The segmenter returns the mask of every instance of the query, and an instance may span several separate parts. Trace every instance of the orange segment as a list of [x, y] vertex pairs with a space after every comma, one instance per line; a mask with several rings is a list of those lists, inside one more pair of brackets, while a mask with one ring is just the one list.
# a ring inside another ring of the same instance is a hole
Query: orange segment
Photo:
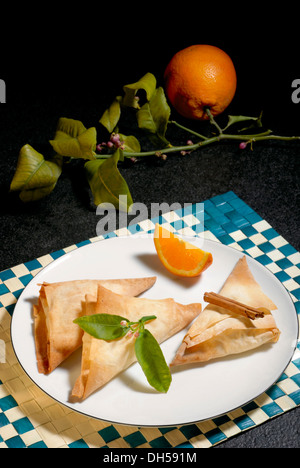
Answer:
[[213, 261], [213, 258], [211, 253], [204, 251], [192, 244], [180, 238], [158, 224], [155, 225], [154, 242], [157, 253], [160, 260], [167, 270], [175, 275], [187, 277], [194, 277], [199, 275], [211, 265]]

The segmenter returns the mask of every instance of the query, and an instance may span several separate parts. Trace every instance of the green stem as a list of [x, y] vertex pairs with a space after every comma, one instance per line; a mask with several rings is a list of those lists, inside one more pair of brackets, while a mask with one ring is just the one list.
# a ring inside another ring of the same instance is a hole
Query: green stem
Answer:
[[289, 137], [273, 135], [266, 136], [266, 137], [258, 135], [259, 136], [252, 136], [254, 137], [250, 139], [253, 141], [272, 140], [291, 141], [293, 141], [300, 140], [300, 136], [293, 136]]
[[184, 151], [191, 151], [199, 148], [200, 147], [202, 142], [193, 145], [175, 146], [174, 146], [158, 150], [156, 150], [144, 152], [135, 153], [131, 152], [123, 152], [124, 157], [130, 158], [133, 157], [152, 156], [162, 154], [174, 153]]
[[112, 155], [113, 154], [94, 154], [96, 159], [109, 159]]
[[204, 140], [205, 140], [208, 138], [196, 132], [195, 131], [183, 126], [184, 125], [182, 125], [175, 121], [169, 121], [169, 124], [173, 124], [177, 126], [177, 127], [186, 131], [191, 134], [196, 136]]
[[227, 140], [225, 139], [234, 140], [238, 140], [247, 142], [248, 141], [253, 141], [251, 142], [257, 141], [274, 140], [289, 141], [293, 141], [300, 140], [300, 136], [291, 136], [291, 137], [275, 135], [270, 135], [270, 131], [269, 131], [262, 134], [248, 135], [237, 135], [225, 134], [219, 135], [218, 140]]
[[213, 115], [211, 113], [209, 108], [207, 107], [206, 106], [205, 111], [207, 114], [209, 118], [211, 124], [215, 126], [217, 129], [220, 135], [223, 133], [222, 129], [220, 127], [213, 117]]
[[[263, 133], [247, 135], [224, 134], [220, 128], [215, 122], [215, 124], [221, 132], [219, 135], [209, 138], [199, 134], [181, 125], [174, 121], [168, 122], [174, 124], [180, 128], [185, 130], [192, 134], [202, 139], [202, 141], [192, 145], [172, 146], [158, 150], [154, 150], [142, 152], [128, 152], [124, 151], [123, 154], [125, 158], [133, 158], [146, 157], [165, 154], [183, 152], [190, 152], [211, 144], [224, 140], [235, 140], [245, 142], [250, 142], [271, 140], [292, 141], [300, 141], [300, 136], [287, 136], [271, 135], [272, 131], [270, 130]], [[107, 159], [111, 157], [111, 154], [100, 154], [96, 155], [96, 159]]]

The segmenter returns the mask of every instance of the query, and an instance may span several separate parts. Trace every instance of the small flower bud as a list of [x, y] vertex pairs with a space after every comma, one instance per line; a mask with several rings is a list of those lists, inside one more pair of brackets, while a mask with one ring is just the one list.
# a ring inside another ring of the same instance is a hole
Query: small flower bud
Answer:
[[191, 146], [192, 144], [193, 146], [193, 141], [192, 140], [188, 140], [187, 143], [187, 145]]
[[127, 324], [126, 320], [122, 320], [120, 323], [121, 326], [126, 326]]
[[113, 133], [110, 138], [110, 140], [111, 144], [118, 148], [125, 149], [121, 147], [126, 144], [123, 143], [125, 142], [120, 140], [120, 135], [118, 134]]
[[137, 330], [134, 334], [134, 337], [138, 338], [137, 337], [139, 336], [139, 332]]
[[160, 158], [165, 161], [167, 159], [167, 155], [165, 154], [163, 154], [159, 151], [158, 150], [155, 154], [156, 157]]
[[110, 141], [114, 144], [116, 145], [120, 143], [120, 138], [119, 134], [115, 134], [113, 133], [110, 138]]
[[243, 150], [244, 149], [246, 148], [247, 144], [246, 142], [242, 142], [241, 144], [240, 142], [239, 148]]

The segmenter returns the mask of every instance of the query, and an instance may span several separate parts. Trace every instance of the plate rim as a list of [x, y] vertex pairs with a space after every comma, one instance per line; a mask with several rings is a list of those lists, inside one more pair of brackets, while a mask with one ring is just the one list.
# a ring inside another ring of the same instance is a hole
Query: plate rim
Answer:
[[268, 390], [271, 386], [275, 384], [292, 361], [294, 355], [297, 348], [300, 328], [297, 311], [293, 300], [291, 294], [285, 286], [274, 274], [274, 273], [244, 250], [239, 250], [232, 246], [224, 244], [220, 241], [199, 236], [186, 236], [179, 234], [181, 238], [191, 241], [193, 240], [211, 243], [220, 246], [226, 250], [232, 250], [235, 254], [249, 258], [276, 281], [281, 288], [285, 293], [293, 309], [296, 324], [295, 335], [295, 342], [291, 348], [290, 356], [288, 361], [279, 372], [278, 376], [263, 390], [244, 402], [223, 412], [217, 412], [207, 417], [185, 422], [177, 422], [165, 424], [146, 424], [142, 422], [131, 423], [119, 421], [115, 419], [104, 418], [100, 416], [90, 414], [75, 407], [61, 400], [54, 396], [37, 383], [23, 365], [16, 350], [13, 335], [14, 323], [16, 322], [15, 311], [21, 301], [23, 296], [26, 296], [27, 289], [48, 269], [62, 261], [68, 257], [72, 257], [77, 251], [89, 248], [96, 244], [106, 241], [114, 242], [122, 239], [131, 240], [138, 238], [150, 239], [153, 238], [153, 233], [138, 233], [133, 235], [110, 237], [101, 239], [79, 246], [55, 259], [43, 267], [30, 281], [24, 288], [16, 303], [11, 317], [10, 330], [11, 342], [13, 350], [19, 364], [25, 373], [38, 388], [53, 400], [71, 410], [90, 418], [106, 422], [123, 426], [146, 427], [179, 427], [198, 423], [223, 416], [250, 403]]

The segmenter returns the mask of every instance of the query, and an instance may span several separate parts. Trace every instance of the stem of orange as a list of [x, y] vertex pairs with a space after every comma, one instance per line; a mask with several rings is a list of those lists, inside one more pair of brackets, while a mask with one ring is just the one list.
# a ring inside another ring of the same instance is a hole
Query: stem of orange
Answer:
[[215, 126], [217, 129], [220, 135], [224, 133], [223, 132], [222, 130], [213, 117], [213, 115], [211, 113], [209, 108], [207, 107], [206, 106], [205, 111], [207, 114], [209, 118], [211, 124]]

